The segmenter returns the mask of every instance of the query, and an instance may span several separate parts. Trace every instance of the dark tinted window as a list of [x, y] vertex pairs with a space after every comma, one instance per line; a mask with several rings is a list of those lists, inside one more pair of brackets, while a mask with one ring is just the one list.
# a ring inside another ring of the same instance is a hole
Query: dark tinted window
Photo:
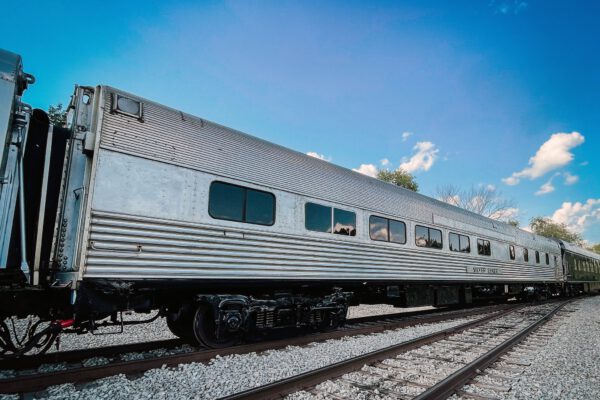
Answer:
[[535, 251], [535, 259], [536, 263], [540, 263], [540, 258], [539, 251]]
[[314, 231], [331, 233], [332, 213], [332, 208], [330, 207], [312, 203], [306, 203], [305, 208], [305, 225], [306, 229]]
[[266, 192], [217, 181], [211, 184], [209, 196], [209, 215], [215, 219], [219, 219], [265, 225], [273, 225], [275, 217], [275, 198], [273, 194]]
[[443, 248], [442, 233], [440, 230], [433, 229], [429, 228], [430, 243], [431, 247], [441, 249]]
[[468, 236], [460, 235], [460, 250], [461, 252], [470, 253], [470, 239]]
[[209, 213], [212, 218], [244, 222], [243, 221], [244, 215], [245, 193], [245, 189], [239, 186], [228, 184], [221, 182], [213, 182], [210, 187], [209, 200]]
[[491, 254], [491, 246], [490, 241], [482, 239], [477, 239], [478, 254], [483, 255], [490, 256]]
[[406, 227], [404, 222], [393, 220], [389, 220], [389, 231], [390, 241], [395, 243], [404, 244], [406, 243]]
[[450, 233], [449, 236], [449, 249], [452, 251], [456, 251], [456, 252], [460, 251], [460, 242], [459, 235], [454, 233]]
[[356, 213], [352, 212], [335, 208], [334, 211], [334, 228], [333, 233], [351, 236], [356, 236]]
[[451, 251], [470, 253], [470, 238], [465, 235], [461, 235], [453, 233], [449, 233], [449, 246]]
[[527, 262], [529, 261], [529, 256], [528, 249], [524, 248], [523, 250], [524, 254], [524, 261]]
[[388, 219], [380, 217], [374, 216], [370, 216], [370, 238], [373, 240], [384, 241], [388, 241]]
[[417, 246], [422, 247], [428, 247], [429, 237], [429, 229], [425, 227], [416, 225], [415, 230], [415, 242]]
[[511, 260], [515, 260], [516, 256], [515, 251], [515, 247], [512, 245], [510, 245], [509, 248], [509, 252], [510, 258]]
[[246, 191], [246, 218], [244, 222], [265, 225], [271, 225], [274, 223], [275, 207], [275, 203], [274, 196], [270, 193], [248, 189]]
[[443, 249], [442, 232], [439, 230], [425, 227], [417, 225], [415, 228], [415, 242], [417, 246], [424, 247], [428, 247], [440, 249]]
[[550, 260], [549, 255], [547, 252], [545, 256], [546, 260], [546, 264], [548, 265], [550, 264]]

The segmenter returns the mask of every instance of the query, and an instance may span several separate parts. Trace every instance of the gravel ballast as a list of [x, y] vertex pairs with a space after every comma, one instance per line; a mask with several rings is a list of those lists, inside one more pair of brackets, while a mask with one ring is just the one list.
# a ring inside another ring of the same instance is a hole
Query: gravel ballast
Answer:
[[600, 399], [600, 295], [586, 299], [580, 300], [575, 303], [579, 309], [566, 318], [542, 350], [538, 351], [517, 382], [513, 384], [510, 392], [506, 393], [504, 398], [512, 400], [517, 399]]
[[128, 397], [133, 399], [142, 398], [165, 399], [214, 399], [327, 365], [336, 362], [464, 323], [474, 318], [465, 318], [442, 323], [428, 324], [363, 336], [350, 337], [313, 344], [303, 347], [289, 347], [285, 349], [269, 351], [257, 354], [234, 355], [214, 358], [209, 364], [194, 363], [181, 365], [177, 368], [164, 368], [147, 371], [141, 378], [131, 380], [122, 375], [103, 379], [77, 388], [72, 383], [48, 388], [47, 398], [108, 399]]

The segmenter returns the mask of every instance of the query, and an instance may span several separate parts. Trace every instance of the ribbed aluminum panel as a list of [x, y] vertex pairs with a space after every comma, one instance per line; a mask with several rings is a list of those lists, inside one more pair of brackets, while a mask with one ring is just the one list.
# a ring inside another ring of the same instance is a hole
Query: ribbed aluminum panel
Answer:
[[[234, 231], [213, 226], [100, 212], [94, 212], [92, 216], [85, 278], [155, 279], [275, 279], [338, 280], [342, 279], [383, 280], [537, 281], [554, 279], [554, 267], [542, 265], [529, 265], [499, 261], [444, 251], [423, 250], [400, 246], [393, 248], [376, 242], [367, 244], [279, 234], [244, 229], [237, 235], [230, 235]], [[498, 267], [501, 273], [493, 276], [467, 273], [467, 266]]]
[[[560, 253], [557, 242], [530, 234], [503, 223], [493, 221], [450, 205], [309, 156], [282, 147], [219, 125], [108, 87], [103, 87], [106, 101], [100, 143], [102, 148], [160, 161], [217, 175], [352, 207], [369, 209], [388, 216], [409, 216], [414, 220], [432, 224], [435, 215], [480, 229], [488, 237], [514, 241], [520, 245], [550, 253]], [[143, 121], [111, 111], [111, 93], [118, 93], [143, 101], [144, 105]]]

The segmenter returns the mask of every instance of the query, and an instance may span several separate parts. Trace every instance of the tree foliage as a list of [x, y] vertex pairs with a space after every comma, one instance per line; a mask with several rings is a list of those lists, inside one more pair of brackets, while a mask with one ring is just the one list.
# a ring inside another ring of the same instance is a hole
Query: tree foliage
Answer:
[[597, 244], [590, 246], [589, 249], [590, 250], [596, 253], [600, 254], [600, 243], [597, 243]]
[[402, 169], [393, 170], [393, 171], [386, 169], [379, 169], [377, 172], [377, 178], [383, 181], [417, 192], [418, 190], [418, 184], [415, 179], [413, 175], [407, 172]]
[[57, 126], [62, 127], [66, 126], [67, 110], [62, 107], [64, 106], [60, 103], [55, 106], [49, 106], [48, 111], [48, 116], [51, 124]]
[[478, 186], [474, 186], [469, 189], [465, 189], [452, 185], [445, 185], [437, 188], [434, 195], [437, 199], [447, 203], [484, 216], [492, 219], [504, 221], [511, 221], [511, 225], [518, 226], [518, 222], [514, 218], [517, 211], [514, 200], [503, 198], [502, 193], [496, 190], [492, 187]]
[[536, 217], [531, 219], [530, 224], [531, 231], [536, 234], [547, 237], [559, 239], [578, 245], [583, 245], [583, 240], [580, 234], [570, 231], [565, 223], [557, 223], [546, 217]]

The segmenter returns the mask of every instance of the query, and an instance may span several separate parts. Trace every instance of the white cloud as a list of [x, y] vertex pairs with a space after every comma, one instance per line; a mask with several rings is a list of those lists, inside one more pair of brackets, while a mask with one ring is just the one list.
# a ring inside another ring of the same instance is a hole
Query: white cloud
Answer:
[[575, 147], [581, 145], [585, 140], [584, 136], [577, 132], [570, 133], [555, 133], [540, 147], [534, 156], [529, 159], [529, 166], [518, 172], [515, 172], [509, 177], [502, 179], [503, 182], [508, 185], [515, 185], [519, 183], [521, 178], [527, 178], [531, 180], [538, 178], [553, 170], [560, 168], [570, 163], [574, 157], [570, 150]]
[[406, 141], [410, 136], [415, 135], [413, 134], [415, 133], [406, 131], [402, 133], [402, 141]]
[[320, 159], [326, 161], [330, 162], [333, 159], [330, 157], [326, 157], [325, 155], [317, 153], [318, 152], [307, 152], [306, 154], [309, 156]]
[[551, 218], [554, 222], [566, 224], [568, 228], [578, 233], [581, 233], [590, 225], [600, 222], [600, 198], [596, 199], [588, 199], [585, 203], [577, 202], [563, 202], [562, 206], [554, 212]]
[[400, 164], [400, 168], [410, 173], [420, 170], [428, 171], [433, 165], [439, 152], [435, 145], [431, 142], [417, 142], [413, 149], [417, 152], [408, 160]]
[[486, 189], [492, 192], [496, 190], [496, 186], [492, 184], [488, 184], [487, 186], [486, 184]]
[[585, 166], [589, 165], [589, 161], [584, 161], [579, 164], [581, 166]]
[[535, 192], [535, 195], [538, 196], [544, 195], [552, 192], [555, 191], [555, 188], [552, 183], [552, 180], [549, 180], [549, 181], [543, 184], [537, 192]]
[[375, 165], [371, 164], [361, 164], [359, 168], [354, 169], [352, 170], [363, 174], [368, 176], [376, 178], [378, 169]]
[[563, 174], [564, 178], [564, 184], [567, 185], [572, 185], [578, 182], [579, 178], [580, 177], [576, 175], [572, 175], [568, 172], [566, 172]]
[[501, 210], [495, 212], [490, 215], [490, 218], [497, 220], [505, 221], [509, 220], [513, 220], [517, 218], [519, 214], [520, 210], [519, 209], [514, 207], [512, 207]]
[[381, 160], [380, 161], [381, 165], [384, 166], [388, 166], [390, 163], [389, 159], [385, 158]]

